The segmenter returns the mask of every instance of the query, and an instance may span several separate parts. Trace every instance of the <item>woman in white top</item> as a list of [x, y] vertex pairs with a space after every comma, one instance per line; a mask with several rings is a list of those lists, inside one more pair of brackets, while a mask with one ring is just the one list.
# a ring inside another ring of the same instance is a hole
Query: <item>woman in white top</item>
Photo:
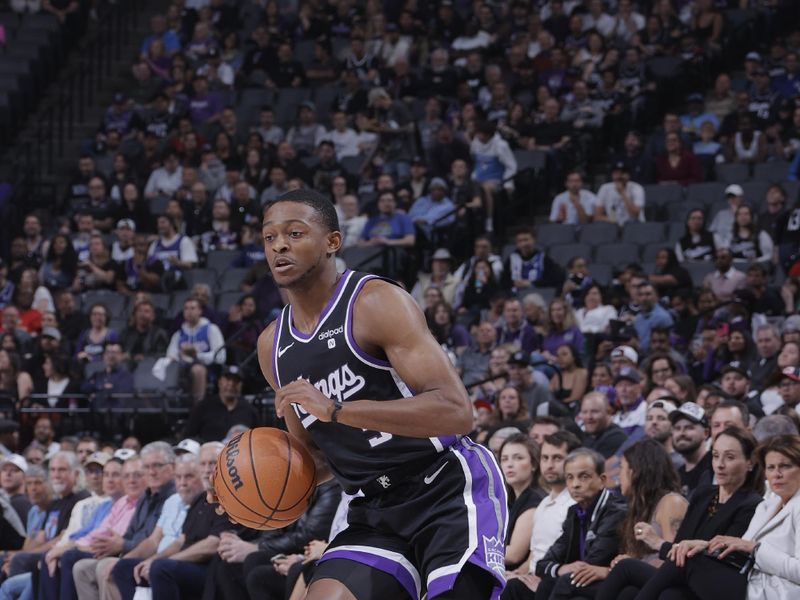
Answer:
[[584, 293], [583, 307], [576, 311], [576, 318], [578, 326], [583, 334], [588, 334], [602, 333], [608, 330], [610, 320], [618, 318], [617, 311], [613, 306], [604, 304], [602, 288], [597, 284], [593, 283], [587, 287]]
[[758, 227], [755, 221], [752, 209], [749, 205], [743, 204], [735, 210], [734, 221], [731, 231], [727, 237], [715, 236], [715, 243], [717, 247], [728, 247], [732, 253], [734, 261], [749, 261], [768, 262], [772, 260], [774, 244], [772, 239], [768, 233]]
[[741, 538], [726, 536], [716, 536], [709, 542], [708, 553], [719, 553], [718, 558], [723, 559], [733, 553], [749, 554], [753, 567], [748, 576], [746, 599], [751, 600], [787, 600], [800, 598], [800, 437], [793, 435], [780, 435], [768, 439], [758, 451], [758, 456], [773, 494], [758, 505], [747, 530]]

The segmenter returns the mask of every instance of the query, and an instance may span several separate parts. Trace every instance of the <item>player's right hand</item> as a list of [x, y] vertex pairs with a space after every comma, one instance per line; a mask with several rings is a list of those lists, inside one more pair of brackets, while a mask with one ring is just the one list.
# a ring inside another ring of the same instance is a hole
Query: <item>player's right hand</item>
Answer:
[[277, 418], [283, 418], [286, 411], [291, 409], [291, 404], [297, 404], [302, 407], [305, 412], [324, 422], [330, 422], [334, 406], [332, 401], [323, 394], [307, 380], [297, 379], [280, 388], [276, 393], [275, 404]]

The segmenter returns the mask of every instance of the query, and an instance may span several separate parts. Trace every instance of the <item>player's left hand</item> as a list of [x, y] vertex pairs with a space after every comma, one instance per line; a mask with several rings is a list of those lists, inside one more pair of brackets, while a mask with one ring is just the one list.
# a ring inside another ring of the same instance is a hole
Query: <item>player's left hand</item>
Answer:
[[572, 584], [576, 587], [582, 587], [590, 585], [592, 583], [606, 579], [610, 570], [608, 567], [585, 565], [576, 570], [571, 577]]
[[334, 406], [333, 401], [325, 396], [307, 380], [299, 379], [289, 383], [278, 390], [276, 394], [275, 403], [277, 418], [283, 418], [286, 410], [291, 410], [290, 404], [296, 404], [302, 407], [304, 411], [324, 422], [330, 422]]

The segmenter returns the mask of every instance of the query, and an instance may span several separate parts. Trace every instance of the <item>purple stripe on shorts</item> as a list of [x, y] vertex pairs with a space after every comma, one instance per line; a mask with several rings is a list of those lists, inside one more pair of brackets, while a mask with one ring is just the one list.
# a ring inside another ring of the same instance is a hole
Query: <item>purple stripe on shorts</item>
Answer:
[[396, 578], [412, 599], [417, 600], [419, 596], [418, 595], [416, 584], [413, 577], [405, 567], [390, 558], [369, 553], [352, 550], [341, 550], [334, 548], [326, 551], [320, 559], [320, 562], [329, 559], [348, 559], [368, 566], [379, 570]]
[[[311, 332], [307, 334], [301, 332], [294, 327], [292, 318], [289, 320], [292, 333], [298, 338], [306, 341], [311, 339], [314, 335], [322, 322], [327, 318], [328, 314], [332, 309], [347, 279], [348, 270], [345, 270], [341, 275], [334, 291], [331, 297], [321, 313], [318, 320], [317, 324]], [[291, 316], [291, 306], [290, 308], [290, 318]]]
[[[467, 438], [462, 438], [462, 442], [453, 447], [453, 451], [458, 453], [464, 458], [472, 478], [472, 500], [475, 506], [477, 545], [467, 561], [491, 573], [498, 580], [492, 596], [497, 598], [505, 585], [505, 530], [507, 519], [507, 499], [503, 478], [491, 453]], [[429, 582], [428, 589], [429, 599], [452, 589], [458, 574], [454, 573], [441, 576]]]
[[375, 276], [369, 276], [363, 278], [357, 285], [350, 299], [347, 311], [345, 333], [348, 343], [353, 351], [367, 363], [386, 368], [391, 368], [391, 364], [387, 361], [376, 358], [369, 355], [360, 348], [356, 342], [352, 333], [353, 315], [353, 307], [357, 297], [362, 288], [368, 281], [379, 278]]

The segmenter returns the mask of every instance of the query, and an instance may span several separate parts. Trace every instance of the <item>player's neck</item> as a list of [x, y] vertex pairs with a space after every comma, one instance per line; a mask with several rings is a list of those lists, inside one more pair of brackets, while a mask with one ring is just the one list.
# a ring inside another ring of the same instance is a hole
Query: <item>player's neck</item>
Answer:
[[330, 268], [326, 268], [320, 275], [304, 285], [287, 290], [288, 298], [292, 308], [292, 315], [293, 325], [299, 330], [305, 332], [313, 331], [317, 324], [321, 315], [334, 293], [341, 276], [337, 271], [334, 263]]

